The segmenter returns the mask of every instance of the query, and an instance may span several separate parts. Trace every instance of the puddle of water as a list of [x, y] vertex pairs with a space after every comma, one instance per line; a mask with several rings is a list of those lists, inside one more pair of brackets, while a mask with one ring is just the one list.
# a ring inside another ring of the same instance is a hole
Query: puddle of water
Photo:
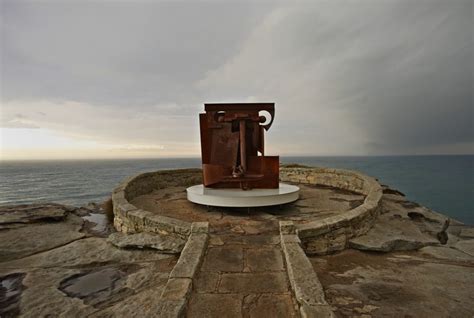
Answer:
[[95, 224], [90, 230], [99, 234], [108, 234], [109, 228], [109, 220], [108, 220], [106, 215], [105, 214], [95, 213], [91, 213], [88, 215], [82, 217], [87, 221]]
[[97, 308], [104, 308], [133, 294], [135, 292], [126, 286], [126, 281], [129, 274], [138, 270], [139, 266], [128, 264], [127, 265], [111, 266], [95, 268], [76, 274], [64, 279], [60, 284], [58, 289], [70, 297], [76, 297], [82, 299], [85, 304], [93, 306]]
[[25, 273], [14, 273], [1, 277], [0, 278], [0, 317], [4, 317], [17, 316], [19, 313], [19, 302], [22, 292], [25, 287], [22, 283]]
[[101, 270], [91, 272], [83, 274], [75, 275], [69, 278], [61, 284], [60, 289], [70, 296], [81, 298], [84, 298], [103, 291], [112, 290], [116, 287], [116, 282], [127, 275], [116, 268], [106, 268]]

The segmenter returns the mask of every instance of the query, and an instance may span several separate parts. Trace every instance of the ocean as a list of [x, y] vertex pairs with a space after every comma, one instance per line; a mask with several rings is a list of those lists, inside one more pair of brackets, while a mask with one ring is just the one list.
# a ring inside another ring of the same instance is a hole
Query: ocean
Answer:
[[[160, 159], [97, 160], [31, 161], [0, 161], [0, 205], [7, 205], [40, 202], [55, 202], [78, 206], [84, 205], [90, 202], [101, 202], [110, 196], [112, 189], [125, 177], [142, 172], [166, 169], [200, 167], [200, 158], [168, 158]], [[312, 166], [342, 168], [358, 170], [378, 179], [382, 184], [386, 184], [406, 194], [407, 198], [465, 223], [474, 225], [474, 155], [457, 155], [455, 156], [381, 156], [359, 157], [280, 157], [282, 163], [298, 163]]]

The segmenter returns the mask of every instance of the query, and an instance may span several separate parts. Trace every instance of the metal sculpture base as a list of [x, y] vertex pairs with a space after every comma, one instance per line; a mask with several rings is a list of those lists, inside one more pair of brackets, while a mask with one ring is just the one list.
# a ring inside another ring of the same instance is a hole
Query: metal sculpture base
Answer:
[[240, 189], [233, 188], [227, 189], [217, 189], [204, 187], [202, 184], [193, 186], [187, 188], [187, 199], [192, 202], [203, 205], [225, 207], [257, 207], [279, 205], [289, 203], [297, 200], [299, 196], [299, 187], [282, 183], [280, 183], [279, 188], [273, 189], [254, 189], [245, 191]]

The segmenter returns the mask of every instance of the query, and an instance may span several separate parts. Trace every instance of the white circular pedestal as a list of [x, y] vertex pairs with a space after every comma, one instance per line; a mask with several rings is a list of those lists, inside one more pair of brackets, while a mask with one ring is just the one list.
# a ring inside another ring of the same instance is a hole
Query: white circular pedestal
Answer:
[[297, 200], [299, 196], [299, 187], [282, 183], [280, 183], [278, 189], [259, 189], [243, 190], [239, 188], [225, 189], [217, 189], [204, 187], [202, 184], [193, 186], [187, 188], [187, 199], [192, 202], [203, 205], [226, 207], [256, 207], [278, 205], [292, 202]]

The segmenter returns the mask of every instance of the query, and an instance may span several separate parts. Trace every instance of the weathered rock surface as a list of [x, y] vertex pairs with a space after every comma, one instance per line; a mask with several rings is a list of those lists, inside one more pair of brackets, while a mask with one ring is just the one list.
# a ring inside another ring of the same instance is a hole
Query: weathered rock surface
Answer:
[[454, 248], [439, 246], [430, 246], [422, 248], [418, 251], [424, 256], [430, 256], [434, 258], [440, 259], [457, 261], [474, 262], [474, 256], [465, 253]]
[[157, 313], [159, 313], [161, 309], [161, 303], [157, 300], [164, 287], [164, 283], [161, 285], [157, 284], [152, 288], [148, 288], [128, 296], [115, 303], [108, 307], [93, 313], [88, 317], [98, 317], [103, 318], [108, 317], [112, 318], [119, 317], [132, 317], [149, 318], [157, 317]]
[[[22, 283], [26, 286], [22, 293], [19, 304], [20, 314], [29, 317], [43, 317], [47, 316], [60, 317], [83, 317], [108, 308], [119, 302], [128, 301], [132, 297], [139, 301], [142, 292], [153, 293], [156, 300], [159, 296], [173, 264], [169, 258], [156, 262], [123, 262], [117, 263], [113, 261], [103, 264], [90, 264], [84, 267], [69, 268], [64, 266], [33, 268], [22, 268], [15, 270], [27, 274]], [[8, 270], [0, 266], [0, 271]], [[140, 316], [141, 312], [137, 310], [136, 314]], [[77, 279], [86, 277], [85, 281]], [[86, 276], [92, 276], [88, 280]], [[94, 276], [90, 274], [98, 273]]]
[[[374, 225], [365, 235], [354, 238], [349, 241], [349, 247], [360, 250], [384, 252], [411, 250], [416, 250], [428, 246], [451, 243], [457, 240], [457, 237], [449, 226], [446, 232], [447, 217], [432, 211], [413, 202], [407, 201], [404, 196], [400, 194], [396, 194], [396, 190], [389, 193], [383, 195], [381, 202], [381, 212]], [[459, 222], [450, 219], [450, 223], [458, 226]], [[440, 233], [444, 235], [440, 241]]]
[[173, 256], [153, 250], [145, 250], [119, 249], [112, 245], [107, 243], [106, 239], [97, 237], [90, 237], [74, 241], [66, 245], [49, 250], [49, 251], [32, 255], [22, 258], [0, 263], [0, 268], [8, 268], [13, 269], [17, 268], [34, 267], [83, 267], [92, 266], [95, 264], [106, 264], [110, 262], [122, 262], [129, 263], [153, 261], [158, 261], [164, 259], [168, 259]]
[[158, 235], [144, 232], [135, 234], [126, 234], [119, 232], [115, 232], [108, 237], [107, 241], [120, 248], [149, 248], [156, 249], [165, 253], [179, 253], [183, 249], [185, 242], [182, 238], [176, 236], [168, 235]]
[[[157, 247], [171, 250], [180, 244], [176, 241], [169, 241], [153, 234], [132, 235], [112, 234], [108, 241], [99, 235], [100, 228], [95, 205], [78, 209], [63, 207], [66, 212], [63, 217], [22, 218], [20, 211], [10, 210], [16, 217], [4, 217], [8, 221], [0, 232], [0, 258], [0, 316], [51, 317], [155, 317], [164, 309], [160, 297], [177, 261], [177, 256], [153, 249]], [[441, 246], [436, 238], [446, 218], [406, 199], [395, 190], [388, 190], [383, 196], [380, 220], [368, 235], [372, 240], [364, 245], [387, 253], [367, 253], [350, 249], [335, 255], [312, 258], [312, 265], [320, 279], [322, 290], [329, 305], [313, 305], [300, 308], [300, 313], [320, 317], [325, 309], [329, 315], [334, 309], [336, 316], [375, 317], [427, 317], [469, 317], [474, 315], [473, 281], [474, 273], [473, 239], [469, 238], [470, 228], [453, 220], [447, 231], [448, 243]], [[305, 221], [303, 216], [337, 214], [337, 209], [347, 210], [357, 205], [363, 197], [348, 193], [336, 193], [332, 189], [318, 188], [321, 196], [327, 196], [328, 209], [316, 209], [318, 198], [309, 196], [313, 190], [308, 188], [301, 201], [288, 210], [242, 211], [206, 211], [211, 219], [211, 237], [201, 266], [196, 265], [197, 276], [193, 277], [188, 306], [185, 310], [188, 317], [228, 316], [261, 317], [290, 317], [298, 315], [298, 308], [287, 272], [288, 263], [284, 261], [276, 221], [283, 219]], [[177, 190], [172, 188], [162, 199], [171, 206], [175, 198], [179, 207], [187, 208]], [[197, 221], [195, 213], [178, 209], [185, 216]], [[389, 252], [394, 249], [420, 249], [407, 252]], [[8, 296], [4, 297], [4, 285], [8, 290]], [[191, 287], [191, 278], [184, 278]], [[114, 242], [123, 248], [118, 248], [109, 242]], [[184, 296], [176, 302], [185, 302]], [[241, 230], [231, 231], [238, 226]]]
[[385, 194], [390, 194], [405, 197], [405, 194], [401, 192], [386, 185], [381, 185], [383, 190], [384, 195]]
[[472, 256], [474, 256], [474, 239], [472, 240], [465, 240], [457, 242], [454, 246], [457, 249], [463, 252]]
[[462, 228], [459, 234], [460, 237], [467, 238], [474, 238], [474, 228]]
[[31, 223], [41, 221], [59, 221], [64, 219], [70, 210], [70, 208], [62, 205], [56, 204], [50, 203], [52, 204], [38, 204], [14, 206], [10, 206], [0, 207], [0, 224], [3, 228], [8, 227], [8, 224], [15, 223]]
[[410, 221], [399, 219], [393, 219], [381, 217], [375, 224], [373, 228], [365, 235], [351, 239], [349, 243], [349, 247], [361, 250], [385, 252], [400, 250], [414, 250], [431, 245], [438, 245], [439, 241], [422, 233], [419, 228]]
[[0, 231], [0, 261], [6, 261], [26, 256], [44, 251], [61, 246], [86, 236], [85, 234], [80, 232], [83, 222], [81, 218], [71, 214], [64, 218], [64, 222], [36, 223], [12, 229]]
[[[19, 315], [27, 317], [82, 317], [91, 315], [99, 317], [128, 316], [155, 317], [157, 311], [150, 305], [159, 298], [168, 276], [178, 257], [153, 250], [120, 249], [110, 244], [103, 237], [90, 237], [90, 233], [82, 233], [84, 220], [73, 212], [52, 221], [48, 216], [39, 218], [29, 215], [28, 220], [22, 217], [18, 218], [25, 211], [41, 210], [42, 216], [48, 215], [44, 211], [50, 207], [40, 209], [38, 204], [30, 208], [19, 206], [21, 213], [17, 213], [14, 207], [10, 207], [9, 211], [16, 216], [5, 217], [4, 220], [24, 220], [23, 226], [0, 230], [0, 317], [15, 317]], [[54, 213], [49, 215], [60, 215], [59, 210], [75, 212], [76, 210], [58, 206]]]
[[382, 251], [386, 253], [366, 253], [362, 251], [348, 250], [336, 255], [311, 258], [315, 270], [322, 284], [327, 300], [338, 316], [383, 317], [470, 317], [474, 315], [474, 284], [474, 240], [466, 240], [472, 228], [450, 219], [450, 225], [446, 231], [448, 242], [442, 246], [436, 238], [448, 218], [410, 201], [394, 191], [389, 191], [383, 196], [381, 213], [373, 229], [364, 236], [351, 240], [351, 246], [370, 251]]
[[16, 316], [20, 314], [19, 302], [21, 294], [25, 287], [22, 283], [25, 276], [25, 273], [12, 273], [7, 275], [0, 277], [0, 313], [1, 317], [12, 317]]
[[335, 255], [311, 258], [315, 270], [322, 284], [328, 302], [334, 310], [337, 317], [472, 317], [474, 313], [474, 259], [465, 254], [460, 258], [461, 252], [444, 246], [429, 246], [418, 251], [379, 253], [369, 253], [353, 250], [347, 250]]

